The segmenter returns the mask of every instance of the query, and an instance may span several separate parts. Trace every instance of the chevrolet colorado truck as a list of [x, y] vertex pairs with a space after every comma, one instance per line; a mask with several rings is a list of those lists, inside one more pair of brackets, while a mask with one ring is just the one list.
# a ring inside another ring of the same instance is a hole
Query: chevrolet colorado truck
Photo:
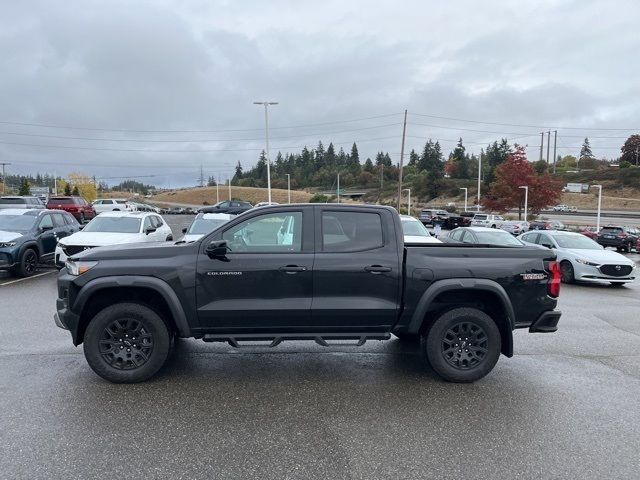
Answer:
[[404, 244], [400, 217], [392, 207], [320, 204], [267, 206], [244, 213], [195, 242], [98, 247], [70, 257], [58, 278], [56, 325], [70, 331], [74, 346], [83, 343], [86, 360], [97, 374], [112, 382], [129, 383], [147, 380], [164, 365], [176, 337], [193, 337], [209, 342], [227, 342], [234, 347], [257, 343], [273, 347], [286, 340], [311, 340], [323, 346], [348, 343], [358, 346], [369, 340], [418, 340], [426, 362], [445, 380], [456, 382], [476, 381], [492, 370], [501, 353], [510, 358], [513, 354], [512, 330], [525, 327], [531, 332], [555, 332], [561, 313], [555, 310], [560, 284], [559, 270], [552, 251], [531, 247], [498, 247], [487, 245], [429, 244]]

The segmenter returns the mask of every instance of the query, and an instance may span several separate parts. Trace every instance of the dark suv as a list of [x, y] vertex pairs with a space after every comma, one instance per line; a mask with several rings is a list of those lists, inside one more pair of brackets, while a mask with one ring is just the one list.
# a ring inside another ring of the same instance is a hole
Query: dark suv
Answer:
[[254, 207], [250, 203], [242, 201], [222, 201], [214, 205], [201, 208], [197, 212], [208, 213], [217, 213], [238, 214], [243, 213], [249, 210]]
[[80, 224], [67, 212], [36, 209], [2, 209], [0, 213], [0, 270], [11, 270], [23, 277], [34, 275], [38, 263], [51, 262], [53, 258], [58, 239], [72, 234], [80, 230]]
[[419, 216], [419, 220], [425, 225], [433, 225], [433, 219], [440, 219], [443, 223], [448, 216], [448, 212], [444, 210], [430, 209], [425, 209], [420, 212]]
[[602, 228], [598, 234], [596, 242], [605, 247], [615, 247], [617, 251], [621, 251], [630, 252], [636, 245], [640, 236], [640, 232], [635, 228], [623, 226], [613, 226], [609, 225]]
[[72, 215], [81, 223], [92, 219], [97, 215], [92, 205], [83, 198], [78, 196], [56, 196], [50, 198], [46, 206], [47, 209], [51, 209], [64, 210]]

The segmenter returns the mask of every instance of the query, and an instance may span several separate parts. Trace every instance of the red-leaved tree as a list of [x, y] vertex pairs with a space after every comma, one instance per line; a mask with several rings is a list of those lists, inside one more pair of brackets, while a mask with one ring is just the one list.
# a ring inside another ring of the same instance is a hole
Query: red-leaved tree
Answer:
[[504, 162], [495, 169], [495, 180], [489, 187], [488, 191], [483, 199], [483, 203], [487, 209], [495, 211], [504, 212], [514, 208], [518, 209], [520, 218], [524, 205], [525, 191], [519, 186], [528, 186], [528, 212], [536, 214], [547, 206], [556, 204], [561, 198], [562, 184], [547, 173], [541, 175], [537, 174], [532, 165], [527, 159], [524, 147], [515, 144], [515, 151], [509, 154]]

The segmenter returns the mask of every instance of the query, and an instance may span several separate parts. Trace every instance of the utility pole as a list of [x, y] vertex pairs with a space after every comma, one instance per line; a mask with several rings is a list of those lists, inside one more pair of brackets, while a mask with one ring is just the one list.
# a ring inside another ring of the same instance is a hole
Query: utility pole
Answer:
[[287, 184], [288, 186], [288, 204], [292, 203], [291, 202], [291, 198], [290, 181], [290, 174], [286, 174], [286, 175], [288, 178]]
[[481, 169], [482, 155], [482, 151], [479, 156], [478, 167], [477, 191], [477, 212], [481, 211], [480, 210], [481, 187]]
[[254, 104], [259, 105], [263, 105], [265, 112], [265, 127], [266, 149], [267, 171], [267, 175], [268, 201], [271, 205], [271, 190], [270, 167], [269, 144], [268, 112], [268, 105], [278, 105], [278, 102], [265, 102], [253, 102]]
[[231, 179], [229, 176], [228, 181], [228, 190], [229, 196], [229, 200], [230, 202], [232, 198], [231, 189]]
[[216, 188], [216, 203], [219, 203], [220, 199], [219, 198], [219, 190], [220, 176], [218, 173], [217, 177]]
[[520, 186], [517, 188], [524, 189], [525, 191], [524, 210], [524, 220], [527, 221], [528, 200], [528, 186]]
[[464, 210], [465, 212], [467, 211], [468, 195], [468, 189], [467, 187], [463, 187], [459, 189], [462, 190], [464, 190], [465, 196], [464, 206]]
[[200, 170], [199, 181], [200, 187], [203, 187], [204, 185], [204, 177], [203, 166], [201, 162]]
[[404, 152], [406, 131], [407, 115], [407, 111], [405, 108], [404, 116], [403, 129], [401, 149], [400, 158], [399, 168], [398, 187], [398, 192], [397, 209], [400, 213], [401, 198], [402, 186], [403, 162], [403, 158]]
[[9, 163], [4, 162], [0, 163], [2, 166], [2, 175], [3, 187], [2, 191], [3, 195], [5, 194], [6, 186], [6, 181], [5, 166], [8, 166], [12, 164], [10, 163]]
[[402, 190], [408, 192], [407, 212], [407, 215], [411, 216], [411, 190], [410, 188], [407, 188]]
[[340, 174], [338, 171], [337, 176], [337, 203], [340, 203]]
[[539, 160], [543, 160], [543, 152], [544, 136], [544, 132], [541, 132], [541, 138], [540, 151], [540, 155]]
[[547, 144], [547, 156], [546, 161], [547, 159], [547, 163], [549, 166], [550, 158], [549, 159], [550, 152], [550, 131], [548, 131]]
[[54, 171], [54, 195], [57, 195], [57, 173], [58, 172]]
[[557, 130], [554, 130], [554, 144], [553, 163], [553, 174], [557, 173], [556, 172], [557, 154]]

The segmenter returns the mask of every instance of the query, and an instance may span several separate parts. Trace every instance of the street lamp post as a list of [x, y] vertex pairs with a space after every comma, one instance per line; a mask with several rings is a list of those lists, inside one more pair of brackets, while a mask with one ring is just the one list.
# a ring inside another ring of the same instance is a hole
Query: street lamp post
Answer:
[[338, 171], [337, 176], [337, 203], [340, 203], [340, 174]]
[[482, 156], [482, 152], [481, 152], [478, 157], [478, 170], [477, 191], [477, 212], [481, 211], [480, 210], [481, 187], [481, 172]]
[[599, 231], [600, 229], [601, 206], [602, 192], [602, 185], [592, 185], [593, 187], [597, 187], [599, 190], [598, 200], [597, 215], [597, 219], [596, 230]]
[[253, 102], [254, 104], [259, 105], [263, 105], [265, 112], [265, 129], [266, 149], [267, 171], [267, 179], [268, 197], [268, 201], [271, 205], [271, 190], [270, 167], [269, 144], [269, 138], [268, 115], [268, 105], [277, 105], [278, 102], [265, 102]]
[[286, 174], [286, 175], [288, 178], [287, 184], [288, 186], [288, 201], [289, 205], [291, 203], [290, 186], [290, 174]]
[[410, 217], [411, 213], [411, 190], [410, 188], [407, 188], [402, 190], [403, 191], [407, 191], [408, 193], [408, 202], [407, 213]]
[[467, 211], [468, 195], [468, 188], [465, 187], [461, 187], [460, 190], [464, 190], [465, 196], [464, 206], [464, 210], [465, 212]]
[[525, 195], [524, 214], [524, 218], [526, 222], [527, 220], [528, 200], [528, 186], [519, 186], [520, 189], [524, 189], [525, 191]]

